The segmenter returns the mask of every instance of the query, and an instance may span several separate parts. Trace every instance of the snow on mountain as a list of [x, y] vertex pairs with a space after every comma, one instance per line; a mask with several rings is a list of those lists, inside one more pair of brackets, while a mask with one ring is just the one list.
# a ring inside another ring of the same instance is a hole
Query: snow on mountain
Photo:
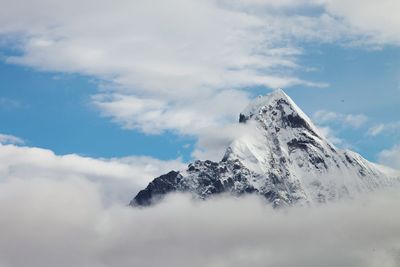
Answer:
[[152, 204], [169, 192], [190, 192], [196, 197], [204, 199], [219, 193], [229, 193], [236, 196], [253, 193], [263, 196], [276, 207], [291, 205], [296, 203], [307, 204], [319, 203], [344, 198], [353, 197], [360, 193], [372, 191], [376, 189], [391, 186], [399, 180], [387, 169], [368, 161], [355, 152], [337, 149], [321, 134], [308, 117], [282, 90], [277, 90], [267, 95], [258, 97], [239, 115], [239, 122], [248, 125], [248, 132], [231, 143], [220, 162], [204, 161], [198, 160], [188, 166], [187, 170], [178, 172], [172, 171], [155, 179], [131, 201], [130, 206], [144, 206]]

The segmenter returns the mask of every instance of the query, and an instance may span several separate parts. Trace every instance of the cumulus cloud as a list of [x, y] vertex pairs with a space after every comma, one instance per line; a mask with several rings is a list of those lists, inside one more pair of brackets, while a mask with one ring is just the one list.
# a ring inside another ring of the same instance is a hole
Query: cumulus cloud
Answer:
[[214, 129], [222, 127], [237, 119], [237, 115], [249, 101], [249, 97], [247, 93], [235, 90], [225, 90], [212, 95], [206, 96], [204, 91], [202, 96], [197, 97], [195, 102], [194, 100], [181, 102], [174, 107], [169, 106], [165, 102], [152, 99], [143, 99], [132, 96], [120, 95], [97, 95], [93, 97], [94, 104], [101, 109], [104, 116], [110, 117], [124, 128], [131, 129], [139, 129], [144, 132], [149, 133], [159, 133], [165, 130], [177, 131], [181, 134], [193, 134], [198, 135], [208, 129]]
[[365, 124], [365, 121], [366, 123], [368, 119], [365, 115], [361, 114], [357, 114], [353, 115], [354, 114], [349, 114], [345, 116], [344, 120], [345, 124], [351, 125], [352, 127], [357, 128], [358, 128]]
[[136, 193], [150, 182], [154, 178], [171, 170], [178, 170], [186, 167], [179, 159], [175, 160], [165, 161], [160, 160], [149, 157], [137, 156], [123, 158], [105, 159], [96, 159], [87, 157], [83, 157], [75, 154], [61, 155], [56, 155], [50, 150], [32, 147], [24, 147], [12, 145], [0, 145], [0, 179], [2, 182], [13, 181], [20, 181], [33, 182], [37, 179], [43, 182], [56, 183], [63, 183], [63, 181], [75, 180], [82, 183], [89, 183], [101, 190], [104, 202], [109, 203], [117, 201], [128, 203], [135, 193]]

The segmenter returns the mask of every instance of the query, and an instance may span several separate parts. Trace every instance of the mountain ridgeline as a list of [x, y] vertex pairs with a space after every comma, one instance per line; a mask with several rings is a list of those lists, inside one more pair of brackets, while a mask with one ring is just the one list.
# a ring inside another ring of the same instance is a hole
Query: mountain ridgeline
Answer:
[[352, 197], [360, 193], [372, 191], [381, 188], [391, 186], [399, 180], [385, 172], [383, 167], [368, 161], [355, 152], [335, 148], [318, 130], [311, 121], [289, 97], [280, 89], [265, 96], [261, 96], [254, 100], [239, 116], [239, 122], [247, 125], [249, 129], [248, 133], [233, 141], [227, 149], [221, 161], [215, 162], [208, 160], [203, 161], [199, 160], [189, 164], [187, 169], [183, 171], [172, 171], [155, 179], [144, 189], [139, 192], [130, 203], [131, 206], [147, 206], [159, 201], [167, 194], [173, 192], [180, 192], [191, 193], [195, 198], [206, 199], [214, 195], [224, 193], [236, 196], [247, 194], [256, 194], [262, 196], [275, 207], [288, 206], [295, 204], [304, 204], [321, 203], [329, 201]]

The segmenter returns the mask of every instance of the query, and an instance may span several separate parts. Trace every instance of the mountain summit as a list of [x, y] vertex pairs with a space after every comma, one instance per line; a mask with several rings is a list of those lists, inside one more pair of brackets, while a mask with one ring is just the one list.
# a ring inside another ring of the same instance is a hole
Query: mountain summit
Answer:
[[354, 196], [359, 193], [371, 191], [380, 188], [390, 186], [394, 183], [395, 179], [386, 174], [379, 166], [368, 161], [355, 152], [337, 149], [321, 134], [308, 117], [283, 91], [279, 89], [267, 95], [256, 98], [239, 116], [239, 122], [248, 125], [248, 133], [233, 141], [226, 151], [224, 156], [220, 162], [204, 161], [197, 160], [189, 165], [186, 171], [172, 171], [155, 179], [129, 203], [133, 206], [147, 206], [159, 200], [166, 194], [172, 192], [188, 192], [199, 198], [204, 199], [219, 193], [227, 193], [237, 196], [253, 193], [263, 196], [276, 207], [292, 205], [296, 203], [304, 204], [319, 203]]

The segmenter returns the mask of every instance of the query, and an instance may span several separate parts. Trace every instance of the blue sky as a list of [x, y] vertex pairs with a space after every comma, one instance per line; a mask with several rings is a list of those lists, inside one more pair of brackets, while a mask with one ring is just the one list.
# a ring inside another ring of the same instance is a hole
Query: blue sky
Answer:
[[[170, 3], [154, 6], [150, 4], [110, 6], [105, 2], [90, 9], [90, 0], [77, 9], [74, 2], [62, 4], [66, 12], [60, 13], [58, 8], [41, 1], [30, 7], [33, 11], [26, 14], [13, 4], [3, 11], [0, 23], [0, 105], [1, 133], [22, 138], [27, 146], [47, 148], [58, 154], [75, 153], [92, 157], [120, 157], [143, 155], [165, 160], [180, 158], [184, 161], [207, 156], [221, 136], [213, 137], [212, 133], [236, 122], [238, 113], [255, 95], [267, 93], [281, 86], [337, 146], [356, 150], [368, 159], [377, 161], [381, 152], [395, 147], [399, 143], [400, 121], [400, 51], [396, 17], [389, 23], [379, 17], [371, 17], [367, 6], [358, 13], [348, 13], [358, 2], [300, 2], [286, 1], [279, 4], [267, 1], [234, 2], [214, 1], [182, 1], [179, 9], [167, 9]], [[195, 15], [187, 16], [194, 7], [197, 11]], [[103, 16], [110, 16], [109, 22], [99, 19]], [[216, 146], [219, 152], [227, 141]], [[41, 10], [49, 10], [44, 16]]]

